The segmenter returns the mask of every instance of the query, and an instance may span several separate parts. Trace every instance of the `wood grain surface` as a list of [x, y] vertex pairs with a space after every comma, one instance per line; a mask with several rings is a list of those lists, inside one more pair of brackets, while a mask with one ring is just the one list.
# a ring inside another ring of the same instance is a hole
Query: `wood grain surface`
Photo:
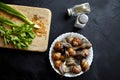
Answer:
[[[32, 44], [29, 46], [28, 50], [31, 51], [38, 51], [42, 52], [46, 51], [48, 46], [49, 34], [51, 22], [51, 11], [49, 9], [45, 8], [34, 7], [28, 6], [17, 5], [13, 5], [9, 4], [10, 6], [18, 10], [26, 16], [31, 20], [33, 17], [37, 15], [37, 16], [42, 23], [44, 24], [45, 28], [45, 32], [43, 35], [41, 32], [41, 36], [36, 36], [33, 40]], [[23, 23], [23, 21], [18, 18], [15, 17], [4, 12], [0, 11], [0, 16], [2, 16], [8, 18], [13, 21], [19, 24]], [[4, 42], [2, 38], [0, 38], [0, 47], [9, 48], [13, 48], [13, 46], [9, 45], [4, 45]]]

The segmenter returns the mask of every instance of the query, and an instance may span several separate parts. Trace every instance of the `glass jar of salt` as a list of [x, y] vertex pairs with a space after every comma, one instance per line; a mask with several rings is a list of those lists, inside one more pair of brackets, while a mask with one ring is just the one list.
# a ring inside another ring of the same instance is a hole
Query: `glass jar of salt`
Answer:
[[76, 19], [74, 26], [74, 27], [79, 28], [84, 28], [86, 25], [89, 19], [87, 15], [85, 14], [79, 14]]
[[77, 16], [82, 13], [88, 13], [92, 10], [90, 10], [90, 6], [88, 2], [86, 3], [85, 3], [73, 6], [72, 8], [67, 9], [68, 15], [71, 16]]

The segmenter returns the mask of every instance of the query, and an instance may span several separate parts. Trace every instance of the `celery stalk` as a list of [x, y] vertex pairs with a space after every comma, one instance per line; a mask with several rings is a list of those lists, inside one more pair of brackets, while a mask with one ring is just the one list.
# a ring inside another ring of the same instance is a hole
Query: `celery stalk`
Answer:
[[[33, 28], [34, 24], [25, 24], [19, 25], [3, 17], [0, 17], [0, 36], [2, 36], [4, 40], [5, 45], [11, 43], [14, 45], [14, 48], [25, 49], [27, 49], [30, 44], [31, 44], [33, 39], [35, 38], [35, 34], [33, 30]], [[12, 28], [10, 29], [6, 27], [8, 26], [4, 26], [4, 24], [9, 26]]]

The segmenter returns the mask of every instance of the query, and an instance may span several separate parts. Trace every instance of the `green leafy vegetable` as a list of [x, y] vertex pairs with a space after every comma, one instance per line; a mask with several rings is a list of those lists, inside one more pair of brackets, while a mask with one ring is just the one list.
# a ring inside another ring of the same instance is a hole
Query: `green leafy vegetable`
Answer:
[[0, 2], [0, 10], [1, 10], [8, 13], [21, 19], [27, 23], [19, 25], [11, 21], [10, 20], [3, 17], [0, 17], [0, 35], [3, 37], [5, 45], [9, 44], [13, 44], [14, 48], [25, 49], [27, 49], [30, 44], [31, 44], [33, 39], [35, 38], [35, 34], [33, 30], [34, 25], [32, 21], [31, 21], [23, 14], [10, 6], [4, 3]]
[[[26, 24], [18, 25], [5, 18], [1, 17], [0, 18], [0, 34], [4, 39], [4, 43], [6, 44], [10, 44], [11, 42], [14, 46], [14, 48], [25, 49], [27, 49], [30, 44], [31, 44], [33, 39], [35, 38], [35, 34], [33, 30], [34, 24], [28, 24], [30, 25]], [[10, 26], [11, 29], [9, 29]], [[5, 26], [6, 25], [8, 26]]]
[[20, 18], [29, 24], [33, 24], [34, 23], [27, 18], [27, 17], [17, 10], [6, 4], [2, 2], [0, 2], [0, 10], [2, 10], [12, 15], [16, 16]]

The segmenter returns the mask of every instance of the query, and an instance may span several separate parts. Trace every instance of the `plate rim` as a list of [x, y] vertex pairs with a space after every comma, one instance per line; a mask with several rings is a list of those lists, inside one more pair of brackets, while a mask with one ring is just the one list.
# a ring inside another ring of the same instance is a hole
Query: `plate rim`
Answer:
[[[79, 33], [73, 32], [66, 32], [68, 33], [64, 33], [55, 38], [52, 43], [49, 50], [49, 60], [50, 64], [55, 72], [59, 74], [60, 75], [61, 75], [59, 71], [54, 67], [54, 64], [52, 60], [52, 50], [56, 41], [61, 41], [61, 40], [69, 35], [73, 35], [84, 38], [89, 41], [86, 37]], [[94, 57], [93, 52], [93, 44], [92, 47], [88, 50], [90, 50], [90, 54], [92, 55], [88, 56], [88, 58], [87, 58], [89, 66], [91, 66], [91, 65], [93, 61], [93, 55]], [[71, 75], [68, 73], [69, 74], [65, 74], [62, 76], [69, 77], [74, 77], [84, 74], [82, 73], [86, 73], [82, 71], [83, 72], [78, 73], [80, 74]], [[61, 39], [59, 39], [60, 37]], [[65, 37], [63, 37], [63, 36], [64, 36]], [[62, 37], [62, 38], [61, 38], [61, 37]]]

